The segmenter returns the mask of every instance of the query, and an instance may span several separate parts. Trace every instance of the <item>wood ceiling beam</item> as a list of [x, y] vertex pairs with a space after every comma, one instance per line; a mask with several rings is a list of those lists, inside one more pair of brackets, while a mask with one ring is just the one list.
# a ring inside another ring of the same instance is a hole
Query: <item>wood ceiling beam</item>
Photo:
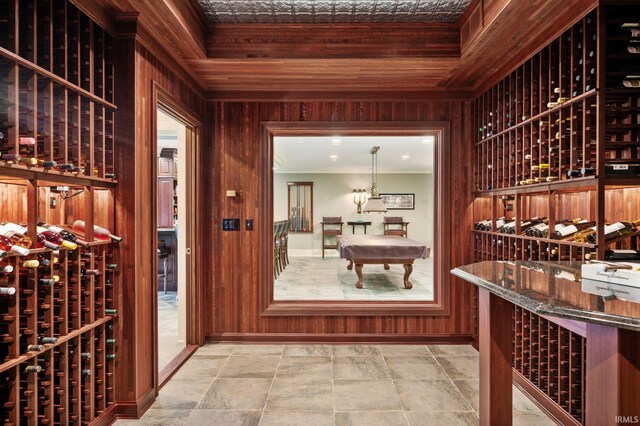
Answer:
[[404, 23], [402, 24], [215, 24], [208, 27], [206, 48], [208, 57], [219, 59], [265, 58], [278, 59], [323, 59], [346, 58], [359, 59], [382, 58], [424, 58], [437, 57], [458, 58], [460, 54], [460, 38], [457, 24], [424, 24]]

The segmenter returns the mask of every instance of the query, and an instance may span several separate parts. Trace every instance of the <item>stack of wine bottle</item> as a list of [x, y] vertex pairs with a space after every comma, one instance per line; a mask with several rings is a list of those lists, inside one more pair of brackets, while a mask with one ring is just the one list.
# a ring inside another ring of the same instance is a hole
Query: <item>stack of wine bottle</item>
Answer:
[[[533, 237], [544, 238], [592, 244], [596, 244], [596, 222], [578, 218], [557, 220], [553, 230], [550, 229], [548, 217], [533, 217], [523, 220], [519, 223], [521, 235]], [[640, 225], [640, 219], [630, 222], [617, 222], [605, 225], [604, 232], [606, 243], [614, 239], [637, 232]], [[501, 217], [496, 220], [496, 224], [495, 232], [515, 235], [517, 222], [515, 219], [510, 219]], [[474, 224], [474, 229], [480, 231], [494, 232], [493, 223], [492, 219], [487, 219]]]

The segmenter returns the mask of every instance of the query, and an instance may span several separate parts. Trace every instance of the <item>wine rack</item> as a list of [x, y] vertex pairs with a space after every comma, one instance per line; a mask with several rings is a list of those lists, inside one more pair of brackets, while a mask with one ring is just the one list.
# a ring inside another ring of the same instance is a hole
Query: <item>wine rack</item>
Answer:
[[[94, 422], [114, 407], [115, 371], [117, 356], [118, 291], [120, 284], [118, 243], [104, 239], [97, 226], [115, 230], [115, 194], [117, 183], [114, 167], [115, 127], [113, 37], [67, 0], [0, 0], [3, 28], [0, 34], [0, 212], [0, 221], [24, 225], [33, 245], [27, 256], [11, 253], [0, 259], [0, 401], [3, 408], [0, 423], [6, 425], [80, 425]], [[78, 248], [36, 248], [39, 222], [54, 225], [78, 238]], [[73, 225], [76, 220], [83, 220], [83, 231]]]
[[[629, 3], [614, 4], [610, 2], [594, 9], [565, 29], [473, 102], [474, 166], [474, 222], [487, 225], [473, 230], [474, 253], [476, 261], [496, 260], [509, 261], [555, 261], [603, 259], [609, 249], [638, 249], [639, 228], [634, 226], [616, 235], [608, 234], [607, 225], [620, 222], [631, 223], [640, 218], [640, 206], [634, 201], [640, 198], [640, 10]], [[521, 308], [514, 310], [514, 370], [542, 394], [551, 401], [566, 414], [563, 422], [584, 423], [584, 381], [586, 339], [549, 318], [541, 317]], [[551, 234], [569, 221], [594, 223], [590, 238], [564, 239]], [[547, 221], [549, 232], [542, 237], [525, 233], [530, 218]], [[508, 230], [498, 230], [503, 218], [516, 226]]]

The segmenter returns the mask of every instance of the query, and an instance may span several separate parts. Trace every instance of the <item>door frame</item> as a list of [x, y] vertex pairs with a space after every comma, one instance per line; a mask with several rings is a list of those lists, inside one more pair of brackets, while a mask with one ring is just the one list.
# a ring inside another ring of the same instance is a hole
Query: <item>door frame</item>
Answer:
[[186, 255], [186, 280], [186, 308], [185, 319], [186, 323], [185, 348], [159, 373], [158, 368], [158, 304], [157, 300], [159, 283], [158, 276], [158, 261], [152, 261], [152, 298], [151, 303], [153, 315], [151, 327], [153, 336], [153, 367], [154, 387], [157, 392], [204, 342], [202, 319], [203, 282], [194, 265], [202, 253], [200, 240], [202, 224], [197, 214], [201, 201], [199, 196], [200, 156], [200, 143], [202, 139], [202, 119], [185, 105], [175, 100], [172, 94], [153, 80], [152, 84], [151, 115], [151, 169], [153, 240], [153, 253], [149, 254], [151, 259], [157, 259], [156, 249], [158, 244], [157, 225], [157, 199], [158, 183], [157, 158], [158, 154], [157, 141], [158, 108], [186, 126], [186, 135], [184, 153], [186, 160], [186, 170], [190, 170], [185, 179], [186, 213], [186, 230], [181, 231], [186, 239], [186, 247], [191, 250]]

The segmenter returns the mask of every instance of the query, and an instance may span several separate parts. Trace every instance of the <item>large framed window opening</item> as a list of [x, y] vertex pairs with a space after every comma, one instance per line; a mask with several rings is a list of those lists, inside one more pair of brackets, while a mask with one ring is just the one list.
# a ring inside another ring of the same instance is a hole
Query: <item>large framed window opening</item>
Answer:
[[[278, 136], [322, 136], [339, 134], [346, 136], [375, 136], [379, 135], [412, 136], [435, 135], [434, 188], [435, 196], [434, 233], [434, 300], [430, 301], [274, 301], [273, 278], [273, 270], [269, 267], [262, 269], [260, 276], [260, 303], [262, 316], [310, 316], [327, 315], [331, 316], [358, 315], [366, 316], [371, 315], [448, 315], [450, 308], [449, 286], [450, 274], [450, 203], [447, 186], [449, 170], [449, 126], [449, 122], [361, 122], [347, 123], [325, 122], [262, 122], [261, 127], [261, 155], [260, 174], [261, 178], [260, 221], [266, 224], [273, 223], [273, 137]], [[260, 228], [260, 249], [261, 265], [273, 265], [272, 234], [269, 225]]]

